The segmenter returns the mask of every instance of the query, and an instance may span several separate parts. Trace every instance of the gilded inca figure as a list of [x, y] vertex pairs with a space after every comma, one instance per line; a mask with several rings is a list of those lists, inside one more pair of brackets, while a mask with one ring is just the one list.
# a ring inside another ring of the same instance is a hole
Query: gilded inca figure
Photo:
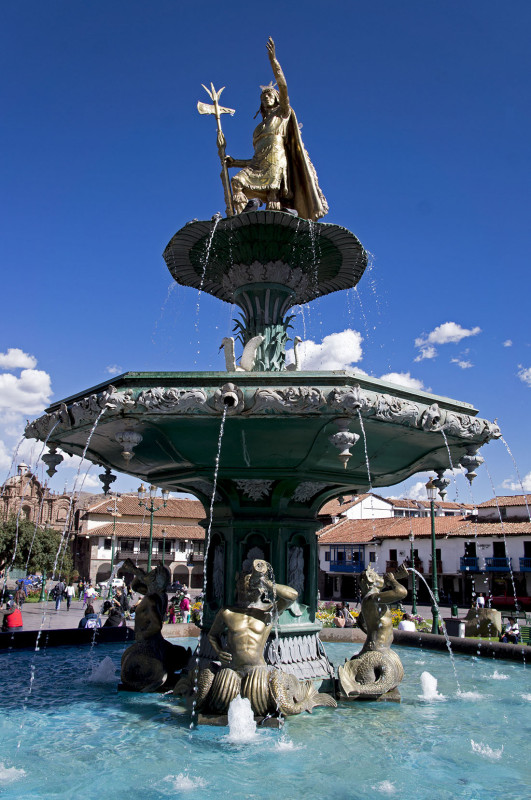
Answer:
[[191, 658], [191, 650], [167, 642], [162, 635], [163, 620], [167, 609], [167, 595], [166, 591], [171, 579], [169, 568], [158, 566], [147, 574], [129, 559], [124, 562], [123, 568], [136, 574], [131, 586], [133, 590], [145, 595], [135, 608], [135, 643], [124, 652], [121, 662], [121, 689], [129, 691], [154, 692], [172, 688], [175, 682], [175, 672], [183, 668]]
[[390, 649], [393, 639], [392, 614], [387, 604], [402, 601], [407, 595], [407, 590], [396, 580], [407, 576], [407, 570], [402, 567], [393, 574], [387, 573], [381, 577], [370, 566], [360, 576], [360, 585], [363, 596], [358, 624], [365, 630], [366, 640], [360, 652], [338, 670], [339, 687], [341, 699], [375, 699], [396, 688], [401, 681], [404, 674], [402, 665], [397, 655]]
[[276, 56], [274, 41], [270, 38], [267, 44], [268, 54], [278, 90], [271, 84], [262, 88], [260, 107], [262, 120], [253, 133], [254, 156], [248, 160], [239, 160], [226, 156], [226, 166], [243, 168], [232, 179], [234, 212], [238, 214], [242, 212], [249, 200], [256, 198], [266, 203], [266, 209], [279, 211], [283, 208], [294, 208], [300, 217], [314, 221], [324, 216], [328, 211], [328, 205], [318, 183], [316, 172], [302, 142], [299, 126], [294, 112], [290, 105], [286, 80]]
[[254, 559], [250, 573], [240, 575], [237, 582], [238, 597], [236, 605], [224, 608], [218, 612], [208, 635], [208, 639], [220, 663], [215, 662], [182, 680], [175, 687], [175, 694], [189, 694], [194, 690], [196, 708], [219, 714], [226, 714], [231, 701], [239, 694], [249, 699], [255, 715], [277, 714], [292, 715], [311, 710], [318, 705], [336, 706], [335, 700], [331, 696], [318, 693], [311, 681], [299, 681], [295, 676], [267, 666], [264, 657], [264, 648], [272, 628], [274, 606], [279, 614], [296, 601], [298, 594], [292, 587], [275, 584], [271, 566], [261, 559]]

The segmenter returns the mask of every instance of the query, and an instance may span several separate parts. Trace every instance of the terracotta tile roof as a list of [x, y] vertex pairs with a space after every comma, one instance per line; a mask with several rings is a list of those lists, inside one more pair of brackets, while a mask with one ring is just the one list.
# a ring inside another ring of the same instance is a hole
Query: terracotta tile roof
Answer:
[[[162, 531], [166, 529], [166, 540], [176, 539], [201, 540], [205, 540], [205, 531], [201, 526], [195, 525], [160, 525], [154, 524], [153, 529], [153, 539], [164, 539]], [[116, 535], [118, 539], [127, 538], [145, 539], [149, 538], [149, 523], [142, 525], [136, 523], [116, 523]], [[91, 537], [101, 537], [110, 538], [113, 534], [113, 524], [109, 523], [91, 529], [86, 533]]]
[[499, 496], [486, 501], [478, 505], [478, 508], [500, 507], [521, 506], [525, 506], [527, 499], [527, 504], [531, 509], [531, 494], [525, 494], [527, 495], [519, 494], [521, 495], [505, 496]]
[[341, 504], [337, 497], [327, 502], [320, 510], [318, 516], [338, 516], [345, 513], [349, 509], [356, 505], [364, 499], [370, 496], [369, 493], [364, 493], [357, 495], [343, 496], [345, 502]]
[[[173, 498], [169, 497], [166, 507], [154, 512], [154, 517], [167, 517], [199, 519], [204, 519], [206, 515], [202, 505], [199, 501], [181, 498]], [[145, 515], [150, 516], [144, 507], [140, 507], [137, 494], [130, 494], [119, 497], [117, 503], [117, 508], [120, 514], [125, 515], [132, 515], [142, 517]], [[87, 512], [93, 514], [101, 514], [108, 515], [107, 508], [114, 508], [114, 498], [107, 497], [88, 507]], [[155, 501], [156, 505], [163, 505], [160, 496]]]
[[[396, 518], [365, 520], [352, 520], [346, 519], [322, 529], [318, 534], [318, 544], [359, 544], [371, 542], [377, 539], [408, 538], [411, 531], [417, 539], [431, 537], [431, 519], [427, 518]], [[456, 516], [454, 517], [435, 517], [435, 530], [437, 538], [458, 536], [462, 537], [531, 535], [531, 522], [521, 522], [487, 523]]]
[[396, 508], [401, 508], [418, 509], [419, 506], [417, 501], [413, 500], [414, 499], [392, 498], [391, 497], [386, 499]]

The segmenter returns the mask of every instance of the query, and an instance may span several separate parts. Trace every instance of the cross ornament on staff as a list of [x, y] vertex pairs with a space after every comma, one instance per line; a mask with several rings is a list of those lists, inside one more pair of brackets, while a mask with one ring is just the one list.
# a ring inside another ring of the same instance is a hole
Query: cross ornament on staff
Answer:
[[221, 178], [223, 186], [226, 206], [226, 216], [233, 216], [234, 212], [231, 187], [226, 160], [226, 141], [221, 126], [221, 114], [226, 113], [234, 116], [235, 110], [228, 108], [219, 106], [219, 98], [225, 87], [223, 87], [218, 91], [215, 90], [213, 83], [211, 83], [211, 90], [202, 84], [203, 87], [212, 100], [214, 105], [207, 104], [199, 101], [197, 107], [200, 114], [212, 114], [215, 116], [217, 125], [217, 142], [218, 152], [222, 165]]

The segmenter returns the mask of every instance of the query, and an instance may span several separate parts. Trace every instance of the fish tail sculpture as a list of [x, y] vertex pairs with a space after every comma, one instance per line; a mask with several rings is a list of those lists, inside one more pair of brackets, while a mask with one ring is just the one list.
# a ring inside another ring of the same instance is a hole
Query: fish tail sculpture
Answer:
[[343, 699], [370, 698], [376, 698], [396, 688], [404, 677], [404, 671], [401, 661], [392, 650], [386, 651], [368, 651], [348, 661], [338, 669], [338, 675], [340, 695]]
[[319, 693], [311, 681], [299, 681], [295, 676], [273, 669], [270, 674], [269, 684], [271, 698], [280, 712], [286, 716], [295, 715], [306, 711], [310, 713], [314, 707], [321, 706], [336, 707], [337, 703], [333, 697], [324, 693]]

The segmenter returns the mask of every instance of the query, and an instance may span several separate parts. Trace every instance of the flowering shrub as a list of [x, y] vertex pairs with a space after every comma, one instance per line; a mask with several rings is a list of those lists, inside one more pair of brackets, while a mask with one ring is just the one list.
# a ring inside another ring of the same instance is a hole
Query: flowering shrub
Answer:
[[191, 616], [190, 618], [192, 623], [197, 624], [201, 623], [203, 605], [202, 601], [196, 601], [191, 607]]
[[[336, 608], [337, 602], [331, 601], [321, 601], [318, 605], [318, 609], [316, 614], [316, 618], [321, 621], [324, 627], [335, 627], [334, 622], [334, 618], [336, 614]], [[358, 618], [359, 612], [357, 611], [351, 611], [352, 618]]]

